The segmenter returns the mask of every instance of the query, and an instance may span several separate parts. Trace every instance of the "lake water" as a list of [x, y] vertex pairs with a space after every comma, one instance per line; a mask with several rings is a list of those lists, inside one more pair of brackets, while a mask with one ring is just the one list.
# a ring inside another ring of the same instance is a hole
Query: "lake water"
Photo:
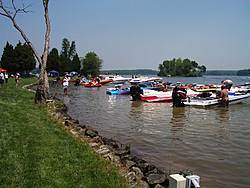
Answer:
[[[218, 106], [206, 108], [190, 107], [176, 108], [172, 108], [172, 103], [150, 103], [138, 101], [131, 101], [131, 95], [111, 96], [106, 94], [106, 89], [113, 86], [112, 84], [106, 85], [99, 88], [87, 88], [70, 83], [67, 97], [63, 93], [61, 82], [57, 88], [57, 97], [65, 102], [69, 108], [68, 113], [72, 118], [77, 119], [83, 124], [90, 126], [97, 130], [101, 136], [115, 139], [124, 144], [131, 143], [131, 153], [152, 163], [167, 173], [177, 173], [181, 170], [189, 169], [193, 171], [196, 175], [200, 176], [200, 186], [210, 188], [250, 187], [250, 118], [249, 114], [250, 108], [250, 99], [245, 100], [243, 103], [231, 105], [227, 108], [223, 108]], [[196, 78], [174, 77], [166, 77], [162, 80], [174, 83], [180, 80], [183, 84], [190, 83], [220, 84], [222, 80], [229, 79], [233, 81], [233, 86], [243, 84], [250, 81], [250, 77], [224, 76], [205, 76]], [[54, 93], [53, 84], [50, 89], [51, 93]], [[126, 87], [131, 86], [127, 82]]]

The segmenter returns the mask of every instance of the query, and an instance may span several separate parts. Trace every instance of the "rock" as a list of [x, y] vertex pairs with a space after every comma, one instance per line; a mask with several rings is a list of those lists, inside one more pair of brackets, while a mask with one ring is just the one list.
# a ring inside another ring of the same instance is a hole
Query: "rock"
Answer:
[[98, 143], [89, 143], [89, 146], [92, 147], [98, 147], [99, 146]]
[[136, 188], [150, 188], [148, 184], [144, 181], [133, 181], [135, 182], [130, 182], [128, 183], [131, 187]]
[[91, 137], [92, 138], [98, 135], [98, 132], [93, 130], [94, 129], [87, 129], [85, 132], [85, 134]]
[[101, 148], [97, 150], [96, 153], [100, 155], [104, 155], [110, 152], [111, 151], [107, 148], [102, 148], [104, 149]]
[[67, 119], [65, 122], [65, 124], [66, 126], [70, 126], [74, 125], [74, 120]]
[[136, 179], [135, 173], [134, 172], [131, 172], [124, 174], [125, 178], [129, 181], [132, 181]]
[[159, 184], [158, 184], [153, 188], [164, 188], [164, 186], [163, 186]]
[[85, 125], [79, 125], [77, 126], [83, 129], [86, 129], [88, 127]]
[[146, 177], [147, 181], [150, 185], [156, 184], [160, 184], [165, 182], [167, 178], [165, 174], [151, 174]]
[[136, 163], [132, 161], [128, 160], [126, 160], [125, 163], [125, 167], [129, 169], [136, 165]]
[[136, 175], [138, 178], [138, 179], [142, 179], [142, 177], [144, 177], [143, 173], [141, 171], [138, 167], [132, 167], [132, 171], [134, 171]]
[[114, 153], [119, 156], [125, 155], [130, 153], [130, 151], [126, 150], [119, 150]]

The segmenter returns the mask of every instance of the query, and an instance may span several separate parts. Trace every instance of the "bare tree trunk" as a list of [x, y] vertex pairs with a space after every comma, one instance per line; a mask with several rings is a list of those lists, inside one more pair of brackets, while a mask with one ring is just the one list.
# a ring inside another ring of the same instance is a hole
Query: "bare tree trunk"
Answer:
[[35, 55], [36, 59], [37, 59], [41, 66], [40, 74], [36, 93], [35, 98], [35, 103], [39, 103], [44, 104], [50, 96], [49, 93], [49, 86], [46, 68], [48, 52], [49, 51], [49, 47], [50, 37], [49, 39], [50, 33], [50, 24], [48, 10], [48, 4], [49, 0], [43, 0], [43, 4], [44, 8], [45, 16], [46, 29], [45, 42], [43, 55], [43, 59], [41, 59], [33, 45], [29, 40], [22, 29], [18, 26], [15, 20], [15, 18], [18, 12], [22, 12], [27, 13], [26, 8], [30, 7], [30, 5], [27, 6], [21, 9], [18, 9], [15, 7], [14, 0], [12, 0], [13, 9], [15, 10], [13, 16], [12, 16], [11, 12], [6, 9], [3, 5], [3, 4], [2, 0], [0, 0], [0, 8], [5, 12], [3, 13], [0, 12], [0, 16], [1, 15], [8, 17], [12, 21], [14, 26], [21, 34], [23, 38], [29, 45], [33, 51]]
[[49, 93], [49, 85], [46, 68], [48, 52], [49, 48], [50, 37], [49, 39], [50, 33], [50, 24], [48, 12], [48, 1], [50, 0], [43, 0], [44, 9], [45, 13], [46, 30], [45, 41], [43, 57], [40, 64], [41, 64], [41, 68], [39, 78], [37, 89], [35, 97], [35, 103], [39, 103], [43, 104], [46, 103], [46, 102], [50, 96]]

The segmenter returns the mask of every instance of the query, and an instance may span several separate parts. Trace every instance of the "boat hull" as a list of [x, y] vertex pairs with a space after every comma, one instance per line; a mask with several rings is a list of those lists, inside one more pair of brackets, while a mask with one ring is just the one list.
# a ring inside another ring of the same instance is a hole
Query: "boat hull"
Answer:
[[[222, 100], [220, 99], [215, 99], [217, 98], [211, 99], [198, 99], [192, 98], [190, 99], [189, 99], [185, 102], [184, 103], [185, 105], [190, 106], [202, 106], [204, 107], [209, 106], [218, 105], [222, 103]], [[246, 99], [250, 97], [250, 93], [246, 94], [240, 94], [233, 96], [235, 95], [229, 95], [229, 104], [236, 104], [241, 102]]]
[[[168, 91], [166, 92], [162, 91], [148, 90], [144, 89], [143, 92], [144, 93], [140, 95], [141, 99], [141, 100], [149, 102], [171, 102], [173, 101], [172, 96], [172, 91]], [[191, 97], [196, 96], [200, 93], [198, 92], [196, 92], [189, 89], [187, 89], [187, 97]]]

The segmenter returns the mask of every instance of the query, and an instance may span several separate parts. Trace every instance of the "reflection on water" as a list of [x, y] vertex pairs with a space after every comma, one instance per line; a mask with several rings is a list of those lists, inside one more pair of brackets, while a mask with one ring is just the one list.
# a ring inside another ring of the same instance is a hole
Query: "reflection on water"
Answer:
[[[249, 121], [250, 99], [241, 104], [231, 105], [227, 108], [218, 107], [202, 108], [187, 107], [183, 108], [172, 108], [172, 103], [150, 103], [138, 101], [132, 101], [129, 95], [121, 95], [115, 96], [106, 94], [106, 88], [111, 86], [103, 86], [100, 88], [95, 88], [77, 87], [70, 83], [68, 95], [64, 96], [62, 92], [62, 86], [58, 85], [57, 92], [57, 96], [67, 105], [69, 109], [68, 113], [74, 118], [79, 120], [81, 124], [85, 124], [91, 126], [99, 132], [102, 136], [115, 139], [125, 144], [130, 142], [132, 155], [133, 154], [143, 158], [161, 168], [166, 172], [177, 173], [181, 170], [188, 169], [192, 170], [201, 177], [201, 186], [222, 188], [227, 187], [247, 187], [249, 184], [250, 149], [249, 145], [250, 143], [249, 136], [250, 132]], [[195, 78], [200, 80], [192, 80], [192, 78], [188, 78], [184, 80], [178, 80], [182, 78], [165, 78], [169, 79], [192, 83], [200, 83], [204, 82], [214, 84], [218, 83], [225, 78]]]

